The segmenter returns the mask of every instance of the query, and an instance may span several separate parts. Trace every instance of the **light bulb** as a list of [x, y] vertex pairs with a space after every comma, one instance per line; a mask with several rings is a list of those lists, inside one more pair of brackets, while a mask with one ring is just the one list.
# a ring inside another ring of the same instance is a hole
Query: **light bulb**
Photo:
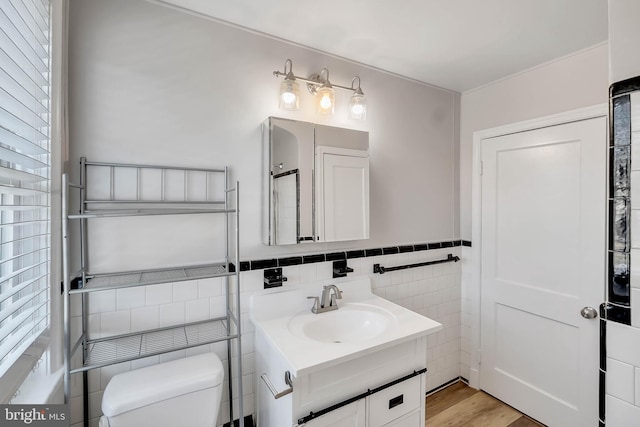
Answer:
[[297, 98], [295, 94], [291, 92], [286, 92], [281, 95], [283, 103], [288, 106], [292, 105], [296, 105], [295, 104]]
[[320, 98], [318, 104], [318, 112], [322, 114], [334, 114], [334, 93], [333, 89], [329, 86], [323, 86], [318, 89], [317, 94]]
[[320, 102], [321, 108], [325, 109], [329, 109], [330, 108], [332, 104], [330, 96], [329, 97], [326, 93], [325, 95], [323, 95], [321, 100]]
[[280, 87], [279, 108], [283, 110], [298, 110], [299, 106], [299, 85], [291, 75], [291, 77], [287, 76], [282, 82]]
[[349, 108], [349, 112], [350, 118], [358, 120], [366, 120], [366, 101], [362, 92], [359, 88], [353, 93], [350, 99]]

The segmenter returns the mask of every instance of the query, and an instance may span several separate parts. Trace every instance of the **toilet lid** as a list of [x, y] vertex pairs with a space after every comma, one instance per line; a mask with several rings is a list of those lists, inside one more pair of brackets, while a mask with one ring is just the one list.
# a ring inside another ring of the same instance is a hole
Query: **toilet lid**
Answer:
[[106, 386], [102, 401], [102, 411], [108, 418], [161, 401], [205, 389], [220, 386], [224, 378], [223, 367], [219, 358], [212, 352], [163, 363], [115, 375]]

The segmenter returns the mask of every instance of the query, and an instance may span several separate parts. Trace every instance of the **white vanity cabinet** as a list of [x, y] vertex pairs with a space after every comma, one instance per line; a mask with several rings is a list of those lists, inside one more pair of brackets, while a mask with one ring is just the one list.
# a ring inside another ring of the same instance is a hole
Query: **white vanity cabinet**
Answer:
[[355, 402], [351, 403], [308, 422], [302, 425], [309, 427], [366, 427], [366, 413], [365, 398], [361, 398]]
[[[256, 384], [257, 410], [258, 427], [306, 426], [311, 427], [385, 427], [389, 426], [423, 427], [425, 416], [425, 373], [419, 374], [395, 383], [399, 380], [423, 369], [426, 358], [426, 337], [422, 337], [334, 365], [293, 375], [287, 362], [273, 347], [267, 338], [257, 329], [256, 334], [256, 372], [265, 373], [278, 391], [288, 388], [284, 381], [284, 374], [288, 369], [292, 376], [293, 392], [276, 400], [258, 375]], [[312, 412], [317, 413], [359, 396], [363, 397], [304, 423], [298, 422]]]
[[[291, 367], [258, 329], [256, 335], [256, 372], [266, 374], [278, 392], [289, 387], [284, 382], [284, 372], [289, 371], [292, 375], [293, 392], [276, 400], [259, 376], [257, 378], [257, 418], [259, 427], [307, 426], [312, 427], [328, 426], [361, 427], [385, 427], [389, 426], [420, 427], [424, 426], [425, 373], [418, 374], [404, 380], [400, 380], [424, 369], [426, 358], [426, 337], [418, 338], [331, 366], [303, 371], [297, 375], [291, 372]], [[304, 423], [298, 421], [311, 414], [320, 412], [358, 396], [362, 398]]]
[[336, 283], [342, 292], [338, 310], [317, 314], [312, 313], [307, 295], [320, 295], [323, 286], [306, 286], [302, 289], [256, 294], [251, 297], [250, 317], [255, 327], [256, 415], [258, 427], [329, 427], [423, 427], [425, 418], [426, 366], [427, 336], [443, 328], [439, 323], [371, 294], [371, 280], [365, 277], [354, 281]]
[[[319, 417], [299, 426], [314, 427], [412, 427], [424, 426], [424, 413], [419, 406], [415, 406], [412, 411], [408, 409], [410, 406], [405, 406], [402, 411], [395, 411], [394, 418], [389, 419], [388, 416], [393, 411], [386, 411], [384, 407], [376, 406], [382, 403], [371, 397], [366, 397], [349, 404]], [[424, 398], [420, 399], [414, 398], [413, 401], [424, 400]], [[383, 421], [389, 421], [383, 424]]]
[[421, 393], [422, 374], [402, 382], [329, 412], [302, 425], [308, 427], [413, 427], [424, 426], [424, 397]]
[[423, 392], [424, 374], [418, 375], [382, 390], [373, 393], [356, 401], [331, 411], [319, 417], [298, 425], [309, 427], [419, 427], [424, 426], [425, 413], [424, 408], [425, 400]]

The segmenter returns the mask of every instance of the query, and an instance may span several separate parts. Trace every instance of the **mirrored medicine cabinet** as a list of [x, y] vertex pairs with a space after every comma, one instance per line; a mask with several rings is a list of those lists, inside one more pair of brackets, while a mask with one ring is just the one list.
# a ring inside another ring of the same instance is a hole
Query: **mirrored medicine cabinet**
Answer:
[[369, 156], [368, 152], [369, 138], [368, 132], [353, 130], [273, 117], [269, 117], [262, 125], [263, 145], [263, 242], [268, 245], [283, 245], [369, 239]]

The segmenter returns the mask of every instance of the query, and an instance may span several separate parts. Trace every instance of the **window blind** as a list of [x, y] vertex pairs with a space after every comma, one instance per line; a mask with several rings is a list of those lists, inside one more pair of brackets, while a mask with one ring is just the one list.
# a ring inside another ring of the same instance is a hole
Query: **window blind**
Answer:
[[0, 377], [4, 374], [49, 325], [50, 215], [50, 9], [49, 0], [1, 0], [0, 5], [0, 258]]

